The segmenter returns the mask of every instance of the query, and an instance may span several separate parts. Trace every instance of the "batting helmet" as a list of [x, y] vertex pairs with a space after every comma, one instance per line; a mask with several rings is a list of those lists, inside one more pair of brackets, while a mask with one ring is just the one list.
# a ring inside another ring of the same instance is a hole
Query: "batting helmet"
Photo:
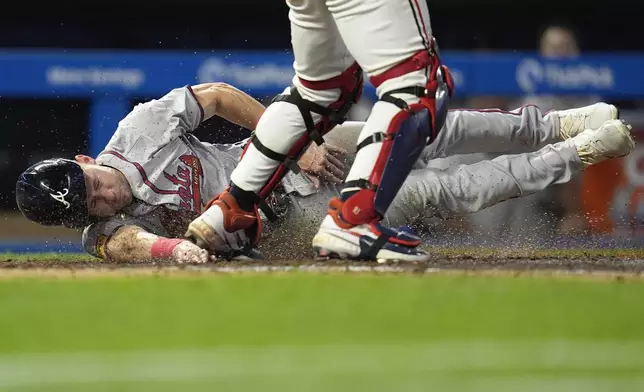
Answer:
[[90, 223], [87, 202], [87, 193], [83, 171], [81, 167], [77, 162], [66, 159], [48, 159], [33, 165], [20, 175], [16, 187], [16, 199], [19, 209], [26, 218], [39, 224], [51, 226], [61, 225], [71, 228], [81, 228]]

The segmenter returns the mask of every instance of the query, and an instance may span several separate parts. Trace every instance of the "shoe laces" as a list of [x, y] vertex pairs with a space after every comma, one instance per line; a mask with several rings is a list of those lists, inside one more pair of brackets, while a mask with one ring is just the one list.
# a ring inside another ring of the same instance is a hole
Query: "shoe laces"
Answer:
[[563, 140], [566, 140], [572, 137], [571, 131], [576, 129], [580, 129], [575, 133], [577, 134], [585, 129], [585, 121], [589, 114], [581, 112], [576, 113], [568, 114], [560, 117], [560, 133]]

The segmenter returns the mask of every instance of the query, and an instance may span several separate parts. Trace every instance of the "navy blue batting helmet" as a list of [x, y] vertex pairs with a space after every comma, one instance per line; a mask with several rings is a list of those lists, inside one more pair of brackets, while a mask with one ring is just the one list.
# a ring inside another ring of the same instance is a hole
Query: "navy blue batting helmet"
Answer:
[[20, 175], [16, 187], [16, 199], [19, 209], [26, 218], [43, 225], [54, 226], [65, 226], [69, 228], [81, 228], [90, 223], [87, 202], [87, 193], [83, 171], [80, 165], [76, 162], [71, 160], [57, 158], [42, 161], [30, 167]]

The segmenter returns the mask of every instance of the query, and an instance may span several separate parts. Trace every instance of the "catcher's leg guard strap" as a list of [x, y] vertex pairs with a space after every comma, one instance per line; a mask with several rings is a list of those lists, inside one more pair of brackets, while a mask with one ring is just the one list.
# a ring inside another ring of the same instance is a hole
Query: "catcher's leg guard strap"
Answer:
[[287, 102], [296, 106], [300, 112], [306, 128], [307, 133], [310, 139], [320, 145], [324, 143], [321, 130], [318, 128], [313, 120], [311, 113], [316, 113], [328, 118], [329, 118], [334, 111], [331, 108], [322, 106], [302, 98], [297, 88], [292, 87], [289, 94], [279, 95], [274, 98], [272, 102]]
[[[427, 141], [427, 145], [431, 144], [435, 139], [440, 129], [435, 126], [443, 127], [448, 109], [449, 100], [445, 97], [441, 96], [441, 100], [436, 100], [436, 104], [434, 111], [431, 107], [427, 107], [433, 120], [435, 117], [437, 121], [432, 121], [437, 125], [431, 124], [432, 130]], [[401, 93], [415, 95], [422, 98], [426, 96], [427, 92], [424, 88], [418, 87], [410, 87], [396, 90], [386, 93], [381, 100], [392, 103], [406, 111], [411, 111], [410, 107], [403, 99], [397, 98], [393, 95]], [[393, 139], [396, 134], [390, 133], [376, 132], [359, 143], [356, 148], [356, 152], [373, 143], [378, 143]]]
[[[289, 170], [299, 174], [300, 170], [297, 165], [297, 161], [305, 150], [311, 140], [320, 145], [324, 143], [323, 135], [332, 129], [336, 125], [343, 122], [348, 111], [353, 103], [353, 101], [349, 101], [343, 102], [343, 100], [336, 102], [342, 105], [339, 109], [335, 109], [333, 105], [326, 107], [317, 104], [302, 98], [297, 89], [293, 87], [290, 94], [276, 97], [273, 102], [287, 102], [296, 106], [301, 114], [306, 128], [306, 132], [295, 144], [286, 155], [277, 153], [264, 146], [256, 135], [251, 138], [251, 142], [258, 150], [271, 159], [282, 162], [282, 165], [280, 165], [261, 190], [258, 195], [260, 199], [265, 199]], [[322, 119], [316, 124], [313, 120], [311, 113], [316, 113], [321, 115]], [[355, 99], [359, 94], [358, 90], [362, 88], [360, 83], [360, 88], [357, 90], [352, 90], [349, 99]]]
[[[280, 95], [274, 98], [273, 102], [286, 102], [295, 105], [300, 113], [307, 132], [299, 138], [286, 154], [279, 153], [265, 146], [255, 133], [250, 139], [250, 143], [262, 154], [270, 159], [281, 163], [257, 194], [248, 195], [233, 184], [230, 191], [245, 199], [242, 203], [246, 205], [259, 203], [260, 207], [270, 220], [276, 216], [265, 203], [261, 203], [279, 183], [285, 174], [290, 170], [299, 173], [297, 161], [312, 139], [318, 144], [324, 143], [322, 136], [329, 131], [336, 125], [344, 122], [346, 115], [351, 107], [360, 97], [363, 87], [363, 73], [357, 63], [335, 78], [323, 81], [308, 81], [300, 79], [300, 83], [306, 88], [317, 90], [340, 89], [340, 96], [337, 101], [326, 107], [303, 98], [295, 86], [291, 87], [289, 94]], [[320, 114], [321, 118], [316, 124], [313, 119], [312, 113]]]
[[297, 164], [296, 157], [292, 157], [287, 155], [278, 153], [267, 147], [263, 145], [259, 139], [253, 133], [249, 141], [255, 146], [255, 148], [258, 150], [264, 155], [273, 160], [281, 162], [285, 166], [290, 170], [296, 173], [300, 172], [299, 166]]
[[[361, 68], [356, 63], [340, 75], [329, 80], [313, 82], [299, 79], [303, 86], [315, 90], [324, 90], [340, 88], [341, 92], [339, 99], [334, 103], [326, 107], [304, 99], [295, 86], [290, 89], [290, 94], [285, 94], [275, 97], [273, 102], [287, 102], [296, 106], [300, 112], [306, 128], [306, 134], [298, 140], [285, 157], [270, 151], [281, 161], [290, 160], [290, 165], [280, 165], [276, 171], [259, 193], [259, 198], [264, 199], [280, 181], [289, 169], [299, 172], [296, 162], [311, 140], [320, 145], [324, 143], [323, 136], [336, 125], [344, 122], [347, 114], [351, 107], [360, 97], [363, 87], [363, 74]], [[321, 115], [321, 120], [316, 124], [312, 117], [312, 112]], [[261, 144], [256, 136], [252, 140], [256, 148]]]

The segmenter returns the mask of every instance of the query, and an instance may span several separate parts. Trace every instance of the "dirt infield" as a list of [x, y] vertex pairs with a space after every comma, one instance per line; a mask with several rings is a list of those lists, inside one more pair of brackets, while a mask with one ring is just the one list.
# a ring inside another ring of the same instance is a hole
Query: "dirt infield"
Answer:
[[197, 265], [174, 265], [167, 263], [153, 263], [119, 264], [95, 260], [85, 260], [69, 261], [62, 257], [42, 260], [14, 260], [10, 258], [0, 259], [0, 277], [19, 276], [48, 275], [56, 276], [67, 275], [82, 276], [120, 274], [129, 275], [177, 273], [222, 273], [299, 271], [325, 273], [349, 273], [353, 272], [372, 273], [402, 273], [421, 274], [444, 273], [494, 275], [532, 275], [551, 276], [555, 275], [596, 276], [615, 278], [644, 278], [644, 258], [595, 256], [581, 257], [544, 257], [484, 256], [476, 257], [468, 255], [455, 257], [447, 257], [443, 255], [436, 257], [425, 263], [391, 263], [381, 264], [373, 262], [350, 262], [338, 260], [267, 260], [248, 262], [220, 262]]

